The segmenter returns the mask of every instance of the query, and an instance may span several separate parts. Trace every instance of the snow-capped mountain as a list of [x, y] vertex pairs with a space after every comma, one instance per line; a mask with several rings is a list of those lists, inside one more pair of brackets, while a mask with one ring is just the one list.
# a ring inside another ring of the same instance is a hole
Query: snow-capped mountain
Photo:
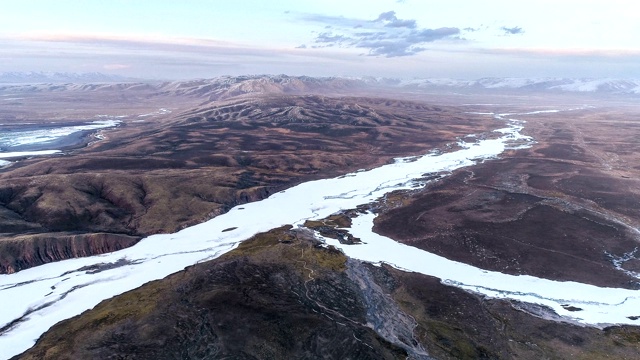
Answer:
[[294, 93], [313, 92], [342, 91], [367, 85], [361, 80], [337, 77], [319, 77], [276, 75], [249, 75], [247, 76], [223, 76], [211, 79], [202, 79], [186, 81], [176, 81], [164, 83], [159, 86], [160, 91], [172, 94], [194, 96], [204, 96], [218, 100], [247, 94], [268, 93]]
[[143, 81], [99, 73], [81, 73], [10, 72], [0, 74], [0, 84], [19, 92], [79, 90], [87, 91], [100, 90], [127, 90], [143, 88], [160, 94], [199, 97], [205, 97], [211, 100], [220, 100], [248, 94], [265, 93], [348, 93], [357, 89], [374, 87], [383, 88], [392, 88], [411, 91], [493, 92], [524, 92], [589, 93], [605, 95], [640, 95], [640, 80], [635, 79], [541, 78], [504, 78], [490, 77], [473, 80], [465, 80], [444, 78], [416, 79], [383, 78], [375, 77], [321, 77], [273, 75], [222, 76], [214, 78], [162, 82], [156, 81]]
[[368, 87], [397, 88], [411, 90], [445, 90], [477, 92], [495, 91], [524, 92], [575, 92], [586, 93], [640, 95], [640, 80], [624, 79], [585, 79], [557, 78], [483, 78], [475, 80], [441, 79], [409, 79], [362, 77], [351, 78], [337, 77], [320, 77], [273, 75], [255, 75], [251, 76], [226, 76], [210, 79], [168, 82], [160, 86], [161, 91], [171, 92], [184, 95], [207, 96], [211, 98], [220, 99], [251, 93], [290, 93], [314, 91], [346, 91]]
[[[439, 79], [422, 79], [400, 80], [396, 81], [396, 86], [406, 88], [426, 89], [429, 88], [445, 88], [485, 90], [506, 90], [570, 92], [583, 92], [617, 94], [640, 94], [640, 80], [628, 79], [614, 79], [610, 78], [602, 79], [593, 79], [581, 78], [577, 79], [565, 78], [482, 78], [475, 80]], [[391, 83], [390, 79], [378, 79], [377, 82], [389, 85]]]

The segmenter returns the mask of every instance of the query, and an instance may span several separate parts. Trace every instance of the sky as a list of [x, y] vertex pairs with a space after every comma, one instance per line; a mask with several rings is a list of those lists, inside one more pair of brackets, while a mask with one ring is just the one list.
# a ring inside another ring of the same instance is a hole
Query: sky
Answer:
[[483, 0], [234, 0], [0, 0], [0, 72], [31, 71], [87, 73], [95, 72], [150, 79], [176, 79], [207, 78], [224, 75], [271, 74], [330, 76], [475, 79], [485, 77], [541, 77], [640, 78], [640, 13], [636, 0]]

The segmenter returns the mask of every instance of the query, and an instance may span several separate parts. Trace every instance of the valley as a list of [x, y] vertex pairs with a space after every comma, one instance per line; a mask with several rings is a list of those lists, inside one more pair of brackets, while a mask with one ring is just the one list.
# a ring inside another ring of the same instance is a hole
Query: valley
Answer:
[[[586, 95], [509, 95], [474, 92], [456, 94], [367, 85], [339, 78], [242, 77], [156, 85], [90, 85], [27, 91], [32, 113], [19, 103], [7, 107], [7, 119], [17, 124], [28, 119], [45, 122], [55, 116], [80, 123], [105, 112], [95, 93], [120, 101], [110, 116], [123, 116], [117, 127], [101, 131], [100, 137], [50, 156], [20, 158], [0, 170], [0, 264], [3, 275], [0, 295], [15, 302], [0, 321], [0, 339], [26, 348], [50, 326], [62, 319], [20, 358], [108, 357], [113, 355], [158, 358], [178, 356], [407, 358], [526, 358], [609, 355], [630, 359], [639, 346], [635, 307], [639, 285], [638, 222], [637, 107], [621, 98], [615, 104]], [[407, 250], [401, 260], [364, 255], [380, 234]], [[504, 279], [494, 283], [468, 282], [457, 275], [475, 272]], [[419, 260], [423, 252], [473, 270], [460, 271], [434, 260]], [[86, 97], [81, 106], [63, 111], [53, 105]], [[573, 294], [541, 295], [549, 283]], [[41, 297], [19, 305], [23, 290]], [[162, 355], [151, 350], [153, 340], [167, 351]], [[35, 314], [51, 319], [31, 326]], [[421, 266], [402, 265], [414, 256]], [[281, 318], [279, 307], [296, 310]], [[333, 225], [328, 216], [349, 218]], [[419, 269], [432, 262], [437, 271]], [[343, 344], [335, 347], [319, 346], [328, 342]], [[161, 317], [169, 308], [176, 316]], [[103, 296], [87, 300], [89, 292]], [[232, 330], [232, 324], [252, 324]], [[274, 339], [261, 336], [275, 330]]]
[[[111, 251], [124, 247], [116, 239], [126, 239], [126, 244], [132, 244], [131, 237], [139, 239], [152, 234], [172, 232], [204, 221], [225, 212], [235, 205], [257, 200], [301, 182], [381, 165], [396, 156], [415, 155], [445, 145], [455, 138], [477, 130], [485, 131], [499, 125], [479, 116], [461, 116], [455, 108], [442, 108], [398, 100], [297, 95], [262, 96], [256, 99], [213, 102], [195, 91], [195, 98], [183, 87], [176, 93], [150, 95], [148, 89], [117, 87], [104, 89], [73, 88], [57, 93], [33, 93], [36, 113], [28, 116], [29, 122], [47, 115], [52, 101], [66, 107], [64, 100], [77, 95], [87, 109], [67, 111], [69, 118], [86, 119], [92, 105], [97, 113], [105, 111], [90, 94], [97, 94], [108, 99], [122, 93], [126, 100], [115, 115], [136, 109], [146, 115], [170, 99], [176, 104], [183, 99], [189, 110], [173, 108], [172, 112], [148, 116], [129, 115], [102, 140], [59, 156], [25, 159], [6, 168], [0, 175], [1, 232], [5, 234], [0, 242], [0, 272], [11, 273], [31, 266], [75, 256], [73, 248], [64, 246], [76, 236], [99, 236], [112, 238], [114, 244], [105, 250]], [[34, 244], [28, 252], [22, 245], [26, 240]], [[135, 102], [144, 96], [153, 97], [144, 104]], [[17, 109], [8, 108], [19, 118]], [[20, 236], [20, 242], [11, 241], [16, 236]]]

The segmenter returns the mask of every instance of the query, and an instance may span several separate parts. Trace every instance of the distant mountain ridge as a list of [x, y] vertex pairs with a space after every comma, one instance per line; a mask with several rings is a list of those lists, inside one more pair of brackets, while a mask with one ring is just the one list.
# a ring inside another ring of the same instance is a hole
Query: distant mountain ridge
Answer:
[[176, 81], [163, 83], [158, 88], [163, 92], [191, 96], [205, 96], [212, 100], [219, 100], [249, 94], [261, 93], [265, 94], [284, 93], [292, 93], [336, 91], [343, 91], [368, 85], [360, 79], [336, 77], [319, 77], [276, 75], [248, 75], [246, 76], [224, 76], [211, 79], [202, 79], [186, 81]]
[[445, 88], [479, 90], [507, 90], [569, 92], [623, 94], [632, 94], [636, 95], [640, 94], [640, 80], [636, 79], [594, 78], [504, 78], [488, 77], [475, 80], [441, 79], [414, 79], [410, 80], [390, 79], [373, 79], [374, 83], [386, 84], [406, 88]]
[[12, 83], [16, 84], [39, 83], [76, 83], [117, 82], [130, 81], [131, 79], [126, 77], [110, 74], [106, 74], [97, 72], [81, 73], [55, 72], [5, 72], [0, 74], [0, 83]]
[[473, 80], [450, 79], [446, 78], [412, 79], [373, 77], [323, 77], [272, 75], [223, 76], [207, 79], [178, 80], [174, 81], [146, 81], [99, 73], [81, 73], [10, 72], [0, 74], [0, 84], [13, 87], [15, 91], [116, 90], [138, 89], [143, 88], [165, 95], [173, 95], [208, 98], [210, 100], [221, 100], [239, 96], [257, 94], [324, 92], [347, 92], [361, 88], [392, 88], [413, 91], [494, 92], [545, 92], [568, 93], [587, 93], [607, 95], [620, 95], [635, 96], [640, 95], [640, 79], [590, 78], [506, 78], [490, 77]]
[[355, 89], [361, 87], [388, 87], [412, 89], [441, 89], [497, 91], [508, 90], [543, 92], [566, 92], [628, 94], [640, 95], [640, 80], [633, 79], [595, 78], [504, 78], [490, 77], [473, 80], [447, 79], [413, 79], [358, 77], [319, 77], [276, 75], [253, 75], [249, 76], [224, 76], [211, 79], [206, 79], [187, 81], [175, 81], [161, 84], [161, 89], [168, 91], [175, 91], [187, 95], [225, 95], [222, 97], [230, 97], [249, 93], [292, 92], [315, 90], [342, 90]]

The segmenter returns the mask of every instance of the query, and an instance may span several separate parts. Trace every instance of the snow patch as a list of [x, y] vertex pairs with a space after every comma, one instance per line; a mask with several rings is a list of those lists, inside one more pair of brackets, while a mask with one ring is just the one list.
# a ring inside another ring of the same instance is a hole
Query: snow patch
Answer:
[[0, 152], [0, 159], [8, 158], [21, 157], [30, 156], [49, 155], [58, 153], [62, 152], [59, 150], [44, 150], [40, 151], [36, 151], [16, 152]]

